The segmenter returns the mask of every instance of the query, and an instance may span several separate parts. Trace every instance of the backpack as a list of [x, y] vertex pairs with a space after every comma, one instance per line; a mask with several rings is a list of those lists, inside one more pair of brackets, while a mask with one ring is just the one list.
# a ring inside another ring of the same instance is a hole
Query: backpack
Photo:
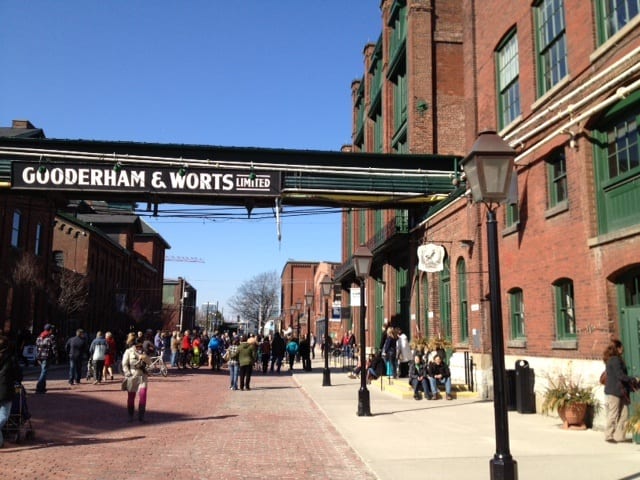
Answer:
[[210, 341], [209, 340], [208, 348], [213, 351], [218, 350], [220, 347], [220, 340], [216, 337], [212, 337]]

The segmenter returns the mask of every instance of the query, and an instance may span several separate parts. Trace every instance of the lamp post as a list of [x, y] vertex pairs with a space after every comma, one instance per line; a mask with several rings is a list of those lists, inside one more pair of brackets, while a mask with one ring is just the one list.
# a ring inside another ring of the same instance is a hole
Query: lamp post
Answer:
[[305, 303], [307, 307], [307, 337], [310, 342], [311, 328], [311, 306], [313, 302], [313, 297], [314, 295], [312, 291], [310, 291], [305, 293]]
[[324, 307], [325, 320], [324, 343], [324, 357], [323, 380], [322, 387], [331, 386], [331, 382], [329, 366], [329, 347], [330, 341], [328, 315], [328, 300], [331, 293], [333, 283], [329, 276], [325, 275], [320, 283], [323, 297], [325, 302]]
[[366, 343], [365, 320], [365, 283], [370, 271], [373, 255], [369, 249], [362, 243], [356, 250], [353, 255], [353, 264], [356, 277], [359, 278], [360, 288], [360, 366], [361, 364], [360, 377], [361, 385], [358, 394], [358, 403], [357, 416], [371, 416], [370, 405], [370, 395], [366, 385], [367, 370], [366, 367]]
[[509, 447], [509, 432], [505, 385], [506, 372], [504, 358], [503, 322], [502, 318], [497, 227], [495, 211], [499, 204], [507, 199], [514, 167], [515, 152], [506, 142], [493, 131], [480, 132], [470, 154], [463, 160], [463, 169], [475, 203], [483, 202], [487, 208], [487, 233], [489, 272], [493, 381], [494, 413], [496, 444], [496, 452], [490, 462], [490, 480], [517, 480], [517, 462], [512, 458]]
[[301, 328], [300, 321], [302, 304], [301, 300], [296, 302], [297, 320], [297, 334], [298, 344], [300, 341]]

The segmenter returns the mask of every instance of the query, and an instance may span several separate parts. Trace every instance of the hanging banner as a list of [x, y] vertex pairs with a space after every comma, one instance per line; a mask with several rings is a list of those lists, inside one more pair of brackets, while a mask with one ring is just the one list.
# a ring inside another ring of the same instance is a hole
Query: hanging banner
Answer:
[[427, 272], [437, 272], [442, 271], [444, 267], [445, 249], [440, 245], [430, 244], [419, 246], [417, 252], [419, 262], [418, 267], [419, 270]]

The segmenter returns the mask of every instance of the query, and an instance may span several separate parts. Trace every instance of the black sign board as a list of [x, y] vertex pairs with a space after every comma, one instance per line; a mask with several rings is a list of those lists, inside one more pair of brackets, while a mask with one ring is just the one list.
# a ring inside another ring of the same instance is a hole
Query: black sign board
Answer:
[[280, 192], [280, 178], [278, 172], [262, 172], [234, 171], [223, 169], [192, 167], [142, 166], [127, 164], [123, 165], [72, 163], [39, 163], [12, 161], [12, 188], [32, 190], [59, 190], [68, 191], [129, 193], [158, 192], [226, 196], [278, 196]]

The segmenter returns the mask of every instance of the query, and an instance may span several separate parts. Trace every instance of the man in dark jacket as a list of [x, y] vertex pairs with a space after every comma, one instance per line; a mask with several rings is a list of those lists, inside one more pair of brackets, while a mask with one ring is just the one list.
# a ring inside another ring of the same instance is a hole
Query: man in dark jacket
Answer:
[[83, 329], [77, 329], [75, 336], [68, 339], [65, 346], [66, 351], [69, 357], [69, 377], [68, 381], [70, 385], [80, 384], [80, 380], [82, 371], [82, 364], [88, 356], [88, 348], [85, 334]]
[[447, 400], [452, 400], [451, 391], [451, 384], [450, 371], [447, 365], [442, 361], [442, 357], [438, 354], [436, 354], [428, 366], [428, 376], [432, 395], [431, 399], [436, 401], [439, 397], [437, 384], [444, 384]]
[[409, 382], [413, 388], [414, 392], [414, 399], [419, 400], [422, 398], [419, 391], [421, 386], [424, 394], [424, 398], [431, 399], [428, 383], [427, 370], [427, 365], [422, 360], [422, 355], [415, 355], [413, 361], [409, 362], [408, 372], [409, 376]]
[[285, 353], [285, 343], [279, 332], [275, 332], [271, 347], [271, 358], [270, 371], [273, 372], [274, 370], [274, 363], [277, 369], [277, 373], [280, 373], [282, 363]]
[[13, 348], [7, 336], [0, 334], [0, 449], [3, 445], [3, 440], [2, 429], [8, 421], [11, 411], [13, 400], [16, 394], [15, 384], [22, 381], [22, 371], [19, 365]]
[[302, 361], [302, 367], [304, 371], [311, 371], [312, 369], [311, 364], [311, 360], [310, 355], [311, 353], [309, 340], [306, 335], [303, 335], [299, 345], [299, 354]]

